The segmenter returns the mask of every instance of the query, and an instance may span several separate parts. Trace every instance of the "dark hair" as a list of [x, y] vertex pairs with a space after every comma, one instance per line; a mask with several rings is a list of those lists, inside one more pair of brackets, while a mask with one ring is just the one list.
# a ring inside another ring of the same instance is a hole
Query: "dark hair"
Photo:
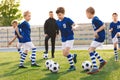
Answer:
[[86, 12], [90, 13], [94, 15], [95, 13], [95, 9], [92, 7], [90, 7], [86, 9]]
[[112, 16], [114, 15], [118, 16], [118, 14], [117, 13], [113, 13]]
[[53, 11], [49, 11], [49, 13], [53, 13]]
[[63, 15], [65, 13], [65, 9], [62, 7], [58, 7], [56, 11], [56, 14], [62, 13]]

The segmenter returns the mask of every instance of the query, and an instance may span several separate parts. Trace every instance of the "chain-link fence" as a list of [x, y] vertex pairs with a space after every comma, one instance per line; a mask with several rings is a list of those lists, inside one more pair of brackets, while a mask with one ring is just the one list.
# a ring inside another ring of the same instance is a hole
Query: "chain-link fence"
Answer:
[[[77, 30], [74, 31], [75, 37], [75, 43], [73, 44], [78, 45], [89, 45], [93, 39], [94, 35], [93, 37], [93, 29], [91, 24], [79, 24], [79, 28], [78, 26]], [[44, 30], [43, 26], [31, 26], [31, 30], [32, 30], [31, 34], [32, 42], [37, 46], [44, 46], [44, 37], [45, 39], [44, 35], [44, 31], [43, 28]], [[14, 29], [11, 27], [1, 27], [0, 30], [0, 47], [5, 47], [9, 46], [7, 45], [9, 41], [13, 38], [14, 34]], [[109, 23], [104, 24], [106, 25], [106, 37], [105, 44], [110, 44], [111, 42], [111, 38], [110, 34], [108, 30], [109, 30]], [[61, 44], [61, 38], [60, 36], [56, 38], [56, 46], [60, 46]], [[14, 47], [16, 46], [17, 40], [10, 46]]]

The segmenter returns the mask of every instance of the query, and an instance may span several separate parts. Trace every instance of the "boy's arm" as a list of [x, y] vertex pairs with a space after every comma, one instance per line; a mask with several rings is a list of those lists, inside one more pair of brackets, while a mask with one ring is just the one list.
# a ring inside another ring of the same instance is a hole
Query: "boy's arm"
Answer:
[[105, 25], [103, 24], [100, 28], [95, 31], [97, 33], [103, 30], [104, 28], [105, 30]]
[[17, 36], [16, 34], [13, 39], [7, 44], [10, 45], [16, 40]]
[[112, 22], [110, 25], [109, 32], [112, 32], [113, 30]]
[[19, 37], [22, 38], [22, 37], [19, 32], [17, 27], [16, 29], [15, 27], [15, 30]]

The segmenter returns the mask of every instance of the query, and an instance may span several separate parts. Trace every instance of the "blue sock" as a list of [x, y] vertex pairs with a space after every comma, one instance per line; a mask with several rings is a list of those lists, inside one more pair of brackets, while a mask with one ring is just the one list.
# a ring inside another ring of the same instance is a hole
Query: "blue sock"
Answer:
[[93, 68], [96, 69], [98, 68], [96, 62], [95, 55], [93, 51], [92, 53], [91, 51], [90, 56], [93, 66]]
[[23, 53], [20, 59], [20, 66], [22, 66], [26, 58], [27, 54], [25, 53]]
[[74, 66], [73, 58], [71, 54], [70, 53], [67, 57], [67, 58], [69, 62], [70, 66]]
[[103, 58], [95, 51], [94, 52], [95, 56], [100, 62], [100, 63], [104, 62]]
[[35, 64], [36, 62], [36, 48], [33, 48], [32, 51], [31, 58], [32, 64]]

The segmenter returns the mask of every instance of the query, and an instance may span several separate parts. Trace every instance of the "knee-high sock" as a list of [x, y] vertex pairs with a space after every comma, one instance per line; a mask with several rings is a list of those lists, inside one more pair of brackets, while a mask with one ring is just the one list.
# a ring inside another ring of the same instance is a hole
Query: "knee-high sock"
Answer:
[[95, 56], [100, 62], [100, 63], [104, 62], [103, 58], [95, 51], [94, 52]]
[[18, 52], [20, 55], [21, 57], [23, 53], [23, 52], [21, 48], [20, 49], [19, 47]]
[[93, 66], [94, 69], [98, 68], [96, 62], [95, 55], [93, 51], [92, 53], [91, 51], [90, 56]]
[[118, 55], [117, 48], [114, 48], [115, 59], [116, 58], [118, 58]]
[[33, 48], [32, 51], [31, 58], [32, 64], [35, 64], [36, 62], [36, 48]]
[[25, 53], [23, 53], [20, 59], [20, 66], [22, 66], [26, 58], [27, 54]]
[[69, 62], [70, 66], [74, 66], [73, 58], [71, 54], [70, 53], [67, 57], [67, 58]]

